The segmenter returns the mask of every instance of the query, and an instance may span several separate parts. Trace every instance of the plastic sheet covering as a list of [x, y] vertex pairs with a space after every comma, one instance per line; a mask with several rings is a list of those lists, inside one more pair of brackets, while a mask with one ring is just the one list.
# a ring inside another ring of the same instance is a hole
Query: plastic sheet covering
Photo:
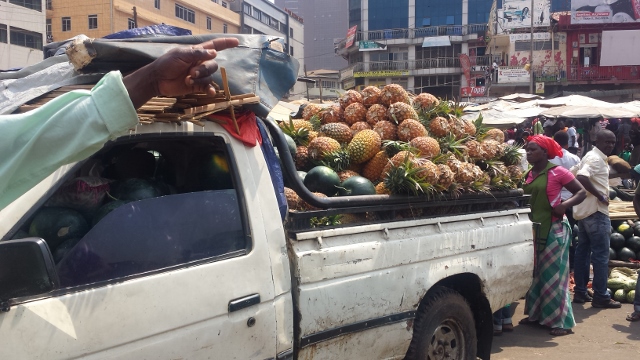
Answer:
[[[270, 48], [270, 43], [279, 38], [265, 35], [211, 34], [205, 35], [155, 37], [130, 39], [86, 39], [83, 44], [92, 56], [92, 62], [76, 73], [65, 56], [53, 57], [45, 60], [49, 66], [44, 66], [40, 63], [14, 73], [0, 73], [0, 114], [10, 113], [26, 102], [50, 91], [65, 85], [95, 83], [107, 71], [118, 70], [124, 73], [137, 69], [151, 62], [174, 47], [197, 44], [220, 37], [237, 37], [240, 42], [239, 47], [218, 52], [216, 61], [227, 70], [231, 94], [254, 93], [260, 97], [261, 103], [246, 106], [258, 116], [266, 117], [271, 109], [293, 86], [297, 79], [299, 62], [287, 54]], [[213, 75], [213, 81], [222, 85], [220, 71]]]
[[103, 37], [105, 39], [118, 39], [141, 38], [164, 36], [181, 36], [192, 35], [192, 31], [186, 29], [164, 24], [159, 24], [138, 28], [130, 29], [114, 33]]

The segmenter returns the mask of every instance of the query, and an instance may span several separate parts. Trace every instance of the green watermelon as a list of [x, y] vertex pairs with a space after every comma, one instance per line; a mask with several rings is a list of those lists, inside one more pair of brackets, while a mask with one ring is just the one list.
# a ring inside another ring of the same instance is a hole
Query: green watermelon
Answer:
[[617, 301], [622, 302], [626, 302], [626, 294], [624, 290], [622, 289], [618, 289], [620, 290], [616, 290], [613, 296], [614, 300]]
[[628, 262], [631, 260], [635, 260], [635, 252], [634, 252], [628, 248], [624, 247], [619, 250], [618, 249], [617, 256], [618, 260]]
[[307, 172], [303, 171], [297, 171], [297, 173], [302, 182], [304, 182], [304, 180], [307, 174]]
[[340, 196], [372, 195], [375, 195], [376, 193], [375, 187], [370, 180], [361, 176], [351, 176], [344, 181], [340, 186], [338, 192]]
[[57, 248], [60, 244], [69, 239], [77, 238], [81, 238], [89, 231], [89, 225], [83, 216], [77, 211], [68, 208], [50, 207], [43, 207], [35, 215], [30, 225], [29, 231], [29, 235], [33, 237], [38, 237], [44, 239], [52, 250]]
[[284, 135], [284, 136], [287, 142], [288, 148], [292, 158], [295, 159], [297, 150], [297, 146], [294, 140], [289, 135], [285, 134]]
[[629, 238], [629, 237], [633, 236], [633, 229], [629, 224], [625, 223], [622, 224], [617, 227], [617, 232], [623, 235], [625, 239]]
[[59, 245], [58, 245], [53, 254], [54, 259], [55, 263], [59, 263], [72, 249], [81, 239], [79, 238], [73, 238], [65, 241]]
[[633, 229], [634, 229], [634, 236], [640, 236], [640, 225], [635, 225]]
[[143, 179], [131, 178], [123, 181], [120, 181], [113, 184], [110, 192], [111, 196], [118, 200], [127, 201], [135, 201], [162, 196], [164, 195], [161, 189], [150, 181]]
[[635, 252], [640, 251], [640, 237], [636, 236], [632, 236], [625, 240], [625, 246]]
[[610, 248], [609, 251], [609, 260], [615, 260], [617, 259], [617, 255], [616, 251], [612, 248]]
[[625, 242], [625, 238], [622, 234], [616, 233], [615, 232], [610, 235], [610, 247], [617, 251], [624, 247]]
[[632, 303], [634, 302], [635, 296], [635, 290], [632, 290], [627, 293], [627, 302]]
[[316, 166], [308, 172], [304, 180], [304, 185], [312, 192], [319, 192], [329, 196], [333, 196], [337, 193], [340, 183], [340, 179], [337, 173], [333, 170], [325, 166]]
[[95, 213], [92, 219], [92, 226], [94, 226], [103, 218], [109, 213], [119, 207], [127, 203], [126, 201], [118, 200], [116, 200], [108, 203], [100, 207]]

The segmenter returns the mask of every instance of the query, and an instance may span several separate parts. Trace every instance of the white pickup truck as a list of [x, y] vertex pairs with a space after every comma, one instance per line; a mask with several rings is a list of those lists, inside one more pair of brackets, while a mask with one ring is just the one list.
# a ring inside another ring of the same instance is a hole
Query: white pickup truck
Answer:
[[[295, 175], [291, 158], [283, 155], [284, 173], [300, 196], [321, 210], [289, 213], [283, 222], [269, 171], [261, 146], [246, 147], [214, 122], [207, 122], [204, 127], [163, 123], [141, 125], [85, 161], [64, 166], [0, 212], [0, 355], [0, 359], [325, 359], [489, 359], [492, 339], [492, 312], [523, 296], [531, 283], [533, 266], [533, 234], [525, 197], [519, 192], [430, 201], [418, 197], [366, 196], [320, 199], [305, 190]], [[129, 202], [110, 212], [81, 235], [62, 257], [48, 241], [27, 236], [31, 222], [64, 183], [102, 168], [108, 172], [112, 157], [132, 149], [154, 154], [156, 175], [160, 173], [172, 189], [162, 196]], [[366, 211], [368, 220], [359, 223], [315, 228], [309, 225], [309, 217]], [[209, 181], [200, 161], [222, 156], [229, 165], [229, 181]], [[281, 154], [287, 153], [285, 140], [272, 122], [264, 121]]]

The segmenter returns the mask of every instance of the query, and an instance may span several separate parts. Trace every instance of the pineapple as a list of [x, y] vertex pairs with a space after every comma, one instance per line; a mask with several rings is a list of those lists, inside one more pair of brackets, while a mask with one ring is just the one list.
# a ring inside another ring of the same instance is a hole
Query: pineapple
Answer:
[[463, 121], [456, 117], [452, 116], [451, 115], [448, 119], [448, 120], [450, 131], [455, 137], [457, 139], [462, 139], [466, 136], [465, 129], [465, 125]]
[[368, 107], [379, 103], [380, 101], [381, 91], [378, 87], [374, 86], [367, 86], [362, 90], [363, 104]]
[[351, 160], [353, 163], [360, 164], [365, 162], [373, 157], [381, 149], [381, 140], [379, 135], [374, 130], [362, 130], [355, 135], [349, 144], [347, 148], [351, 156]]
[[[305, 210], [312, 210], [310, 211], [316, 210], [320, 210], [322, 209], [313, 206], [303, 201], [303, 206]], [[316, 197], [323, 198], [327, 198], [327, 196], [325, 194], [317, 192], [313, 192], [312, 195], [313, 193]]]
[[388, 84], [382, 89], [380, 97], [380, 102], [387, 107], [394, 103], [398, 102], [402, 102], [407, 104], [411, 104], [410, 99], [408, 94], [403, 87], [397, 84]]
[[450, 128], [449, 123], [446, 118], [442, 117], [436, 117], [429, 122], [429, 130], [434, 136], [439, 137], [444, 137], [450, 132]]
[[381, 177], [384, 177], [389, 171], [393, 167], [398, 167], [406, 161], [411, 161], [415, 159], [415, 155], [409, 151], [404, 150], [399, 152], [390, 158], [383, 169]]
[[340, 172], [344, 170], [347, 170], [350, 164], [350, 156], [347, 150], [341, 148], [326, 154], [322, 157], [321, 161], [317, 162], [321, 165], [328, 167], [337, 172]]
[[307, 103], [303, 110], [303, 114], [302, 115], [304, 120], [308, 121], [314, 116], [318, 114], [323, 108], [321, 105], [311, 103]]
[[439, 188], [446, 190], [449, 189], [455, 180], [455, 175], [451, 168], [445, 164], [439, 164], [437, 165], [439, 172], [440, 176], [439, 176], [437, 184]]
[[415, 148], [416, 148], [419, 156], [425, 158], [430, 159], [440, 154], [440, 147], [438, 142], [434, 139], [425, 135], [424, 137], [416, 137], [410, 141], [410, 145]]
[[[470, 186], [474, 182], [477, 175], [477, 172], [474, 165], [466, 162], [460, 162], [459, 166], [457, 166], [457, 171], [451, 167], [455, 174], [455, 181], [460, 184], [464, 186]], [[479, 173], [482, 173], [481, 169]]]
[[397, 124], [401, 123], [407, 119], [411, 119], [418, 120], [418, 116], [415, 110], [412, 106], [402, 102], [398, 102], [391, 104], [388, 110], [390, 120], [391, 119]]
[[363, 121], [361, 121], [354, 123], [351, 127], [352, 135], [354, 135], [363, 130], [370, 130], [371, 128], [371, 126], [367, 123]]
[[496, 158], [498, 156], [500, 148], [500, 144], [496, 141], [492, 140], [486, 140], [480, 143], [480, 144], [484, 153], [485, 153], [484, 160], [488, 160]]
[[384, 179], [384, 186], [393, 194], [406, 194], [417, 195], [424, 194], [431, 195], [435, 190], [434, 186], [425, 181], [421, 176], [425, 171], [425, 169], [417, 166], [413, 161], [406, 157], [399, 165], [391, 165], [385, 174]]
[[440, 174], [437, 165], [430, 161], [431, 160], [420, 158], [412, 160], [413, 163], [418, 170], [417, 175], [426, 182], [432, 185], [436, 185], [438, 182]]
[[370, 106], [368, 110], [366, 115], [366, 119], [367, 123], [373, 126], [380, 121], [384, 121], [389, 120], [388, 113], [388, 109], [383, 105], [379, 104], [375, 104]]
[[507, 144], [504, 148], [502, 157], [501, 159], [507, 166], [520, 164], [522, 155], [520, 152], [521, 147], [516, 145], [509, 145]]
[[320, 120], [321, 124], [334, 123], [343, 121], [343, 111], [340, 105], [334, 104], [324, 109], [318, 113]]
[[297, 170], [306, 171], [311, 168], [311, 163], [309, 158], [308, 149], [306, 146], [298, 146], [296, 149], [295, 163], [296, 167]]
[[428, 136], [428, 133], [426, 129], [419, 121], [411, 119], [407, 119], [402, 122], [398, 127], [397, 133], [400, 140], [405, 141], [409, 141], [417, 137]]
[[304, 210], [305, 208], [305, 204], [306, 204], [299, 196], [295, 191], [287, 187], [284, 187], [284, 192], [287, 202], [289, 210]]
[[382, 140], [397, 140], [397, 126], [392, 123], [388, 121], [379, 121], [374, 125], [373, 130], [379, 134]]
[[391, 193], [389, 189], [387, 189], [384, 183], [385, 182], [380, 182], [375, 186], [376, 192], [376, 194], [383, 195], [390, 195]]
[[478, 159], [480, 160], [485, 159], [486, 155], [483, 148], [479, 142], [475, 140], [472, 139], [465, 142], [465, 145], [468, 151], [469, 156], [473, 159]]
[[352, 125], [357, 122], [366, 120], [367, 110], [363, 104], [359, 103], [353, 103], [348, 105], [344, 111], [344, 120], [348, 125]]
[[391, 158], [401, 151], [407, 151], [413, 154], [417, 153], [417, 149], [413, 148], [408, 142], [400, 141], [390, 141], [388, 140], [383, 142], [383, 148], [387, 155], [387, 156]]
[[364, 177], [368, 179], [374, 183], [382, 178], [383, 171], [389, 160], [389, 158], [384, 150], [380, 151], [371, 159], [365, 164], [363, 169], [361, 173]]
[[518, 165], [511, 165], [507, 166], [507, 171], [509, 176], [516, 184], [520, 182], [521, 181], [524, 174], [522, 168]]
[[455, 157], [455, 158], [465, 160], [468, 156], [468, 151], [467, 147], [463, 144], [463, 140], [456, 139], [453, 134], [450, 133], [444, 137], [437, 139], [440, 145], [441, 153], [447, 153]]
[[339, 99], [339, 103], [342, 109], [346, 110], [346, 108], [350, 105], [355, 103], [359, 103], [362, 104], [363, 100], [363, 96], [358, 92], [354, 90], [347, 90]]
[[339, 177], [341, 182], [343, 182], [350, 177], [355, 176], [359, 176], [359, 174], [358, 173], [351, 170], [345, 170], [338, 172], [338, 174]]
[[319, 137], [319, 133], [316, 131], [309, 131], [308, 138], [308, 142], [309, 142], [318, 137]]
[[329, 137], [341, 143], [348, 143], [352, 138], [352, 131], [350, 127], [344, 123], [331, 123], [320, 126], [320, 132], [321, 136]]
[[498, 129], [492, 128], [487, 131], [483, 139], [484, 140], [493, 140], [498, 142], [499, 143], [503, 143], [504, 141], [504, 132]]
[[472, 137], [476, 135], [476, 128], [473, 122], [472, 122], [468, 120], [463, 120], [464, 128], [464, 132], [466, 137]]
[[424, 111], [432, 108], [438, 105], [440, 101], [436, 97], [431, 94], [427, 93], [421, 93], [413, 99], [413, 103], [415, 108], [420, 111]]
[[321, 161], [325, 155], [332, 153], [340, 149], [341, 147], [339, 142], [331, 138], [327, 137], [319, 137], [309, 142], [308, 148], [308, 152], [310, 160], [315, 161]]

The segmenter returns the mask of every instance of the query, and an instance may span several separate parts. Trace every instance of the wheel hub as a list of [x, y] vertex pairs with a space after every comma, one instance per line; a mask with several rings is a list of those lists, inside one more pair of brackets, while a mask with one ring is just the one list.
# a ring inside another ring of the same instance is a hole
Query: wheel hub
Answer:
[[463, 351], [464, 337], [461, 326], [455, 320], [445, 320], [436, 328], [431, 338], [427, 354], [428, 354], [428, 359], [435, 360], [456, 359], [463, 359]]

